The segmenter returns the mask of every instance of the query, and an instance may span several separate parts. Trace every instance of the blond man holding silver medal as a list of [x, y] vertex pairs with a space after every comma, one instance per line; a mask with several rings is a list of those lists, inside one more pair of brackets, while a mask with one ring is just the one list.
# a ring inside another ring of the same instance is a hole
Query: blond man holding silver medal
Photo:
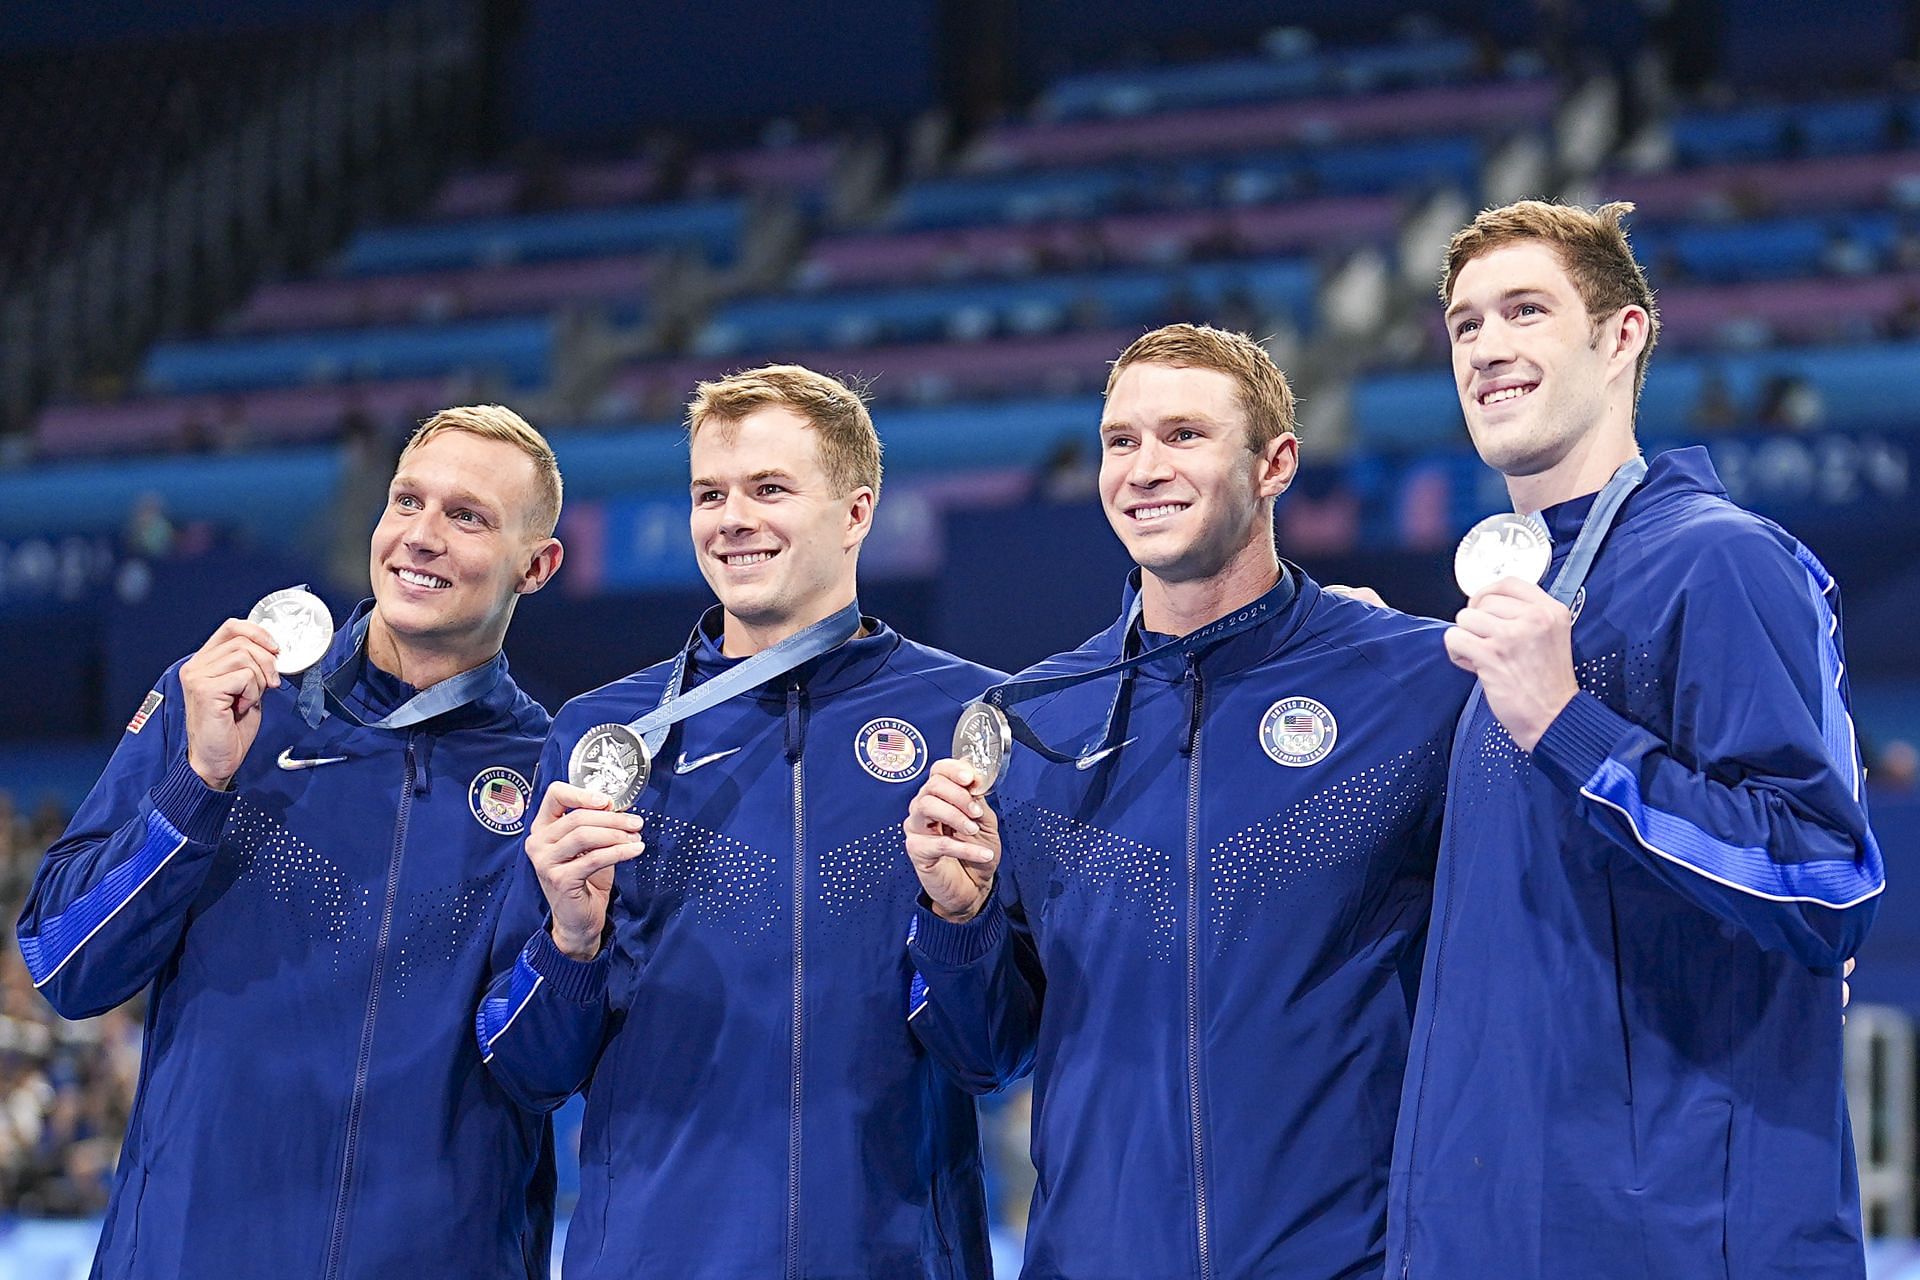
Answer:
[[1388, 1273], [1414, 1280], [1593, 1276], [1616, 1280], [1863, 1276], [1861, 1218], [1841, 1060], [1842, 975], [1871, 920], [1885, 874], [1860, 793], [1862, 772], [1848, 707], [1838, 587], [1815, 555], [1779, 527], [1734, 505], [1701, 448], [1640, 457], [1634, 412], [1658, 331], [1657, 306], [1621, 225], [1630, 204], [1585, 209], [1528, 201], [1484, 212], [1450, 244], [1441, 288], [1460, 404], [1480, 457], [1504, 475], [1515, 506], [1461, 546], [1461, 585], [1471, 598], [1445, 636], [1451, 661], [1479, 679], [1454, 739], [1433, 918], [1395, 1144]]
[[689, 406], [689, 525], [696, 561], [716, 598], [677, 653], [569, 702], [557, 715], [540, 765], [541, 807], [526, 839], [527, 863], [502, 921], [494, 982], [477, 1016], [481, 1051], [501, 1086], [538, 1114], [584, 1092], [580, 1199], [569, 1228], [564, 1267], [569, 1277], [904, 1277], [977, 1280], [990, 1272], [978, 1138], [971, 1098], [936, 1073], [904, 1025], [907, 980], [898, 932], [917, 891], [899, 826], [911, 793], [967, 702], [1000, 674], [910, 641], [858, 607], [857, 564], [881, 489], [881, 443], [860, 394], [838, 380], [798, 366], [766, 366], [700, 385]]
[[471, 1041], [471, 1005], [485, 985], [501, 886], [517, 864], [535, 759], [549, 718], [510, 678], [501, 646], [518, 598], [542, 588], [559, 566], [560, 475], [545, 440], [510, 409], [475, 405], [435, 414], [403, 451], [369, 550], [373, 593], [337, 632], [322, 601], [300, 588], [273, 593], [164, 675], [130, 722], [111, 763], [37, 873], [17, 935], [35, 983], [64, 1016], [85, 1017], [149, 992], [141, 1082], [94, 1268], [100, 1277], [453, 1275], [545, 1277], [551, 1227], [551, 1152], [545, 1128], [494, 1088]]

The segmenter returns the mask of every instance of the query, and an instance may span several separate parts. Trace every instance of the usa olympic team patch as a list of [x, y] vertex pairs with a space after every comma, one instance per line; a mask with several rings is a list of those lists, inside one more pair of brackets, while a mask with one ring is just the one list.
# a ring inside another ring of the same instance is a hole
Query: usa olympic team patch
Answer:
[[1337, 738], [1337, 720], [1323, 704], [1308, 697], [1289, 697], [1274, 703], [1263, 716], [1259, 731], [1260, 742], [1267, 755], [1278, 764], [1289, 767], [1304, 767], [1319, 762], [1331, 752]]
[[153, 713], [160, 706], [165, 696], [157, 689], [148, 693], [140, 706], [125, 728], [128, 734], [137, 734], [141, 732]]
[[487, 829], [501, 835], [518, 835], [522, 833], [530, 791], [529, 783], [518, 772], [506, 767], [491, 767], [477, 774], [469, 789], [469, 804], [474, 817]]
[[908, 722], [896, 718], [882, 717], [871, 720], [857, 732], [854, 751], [862, 768], [875, 778], [892, 783], [903, 783], [915, 778], [925, 768], [927, 748], [920, 731]]

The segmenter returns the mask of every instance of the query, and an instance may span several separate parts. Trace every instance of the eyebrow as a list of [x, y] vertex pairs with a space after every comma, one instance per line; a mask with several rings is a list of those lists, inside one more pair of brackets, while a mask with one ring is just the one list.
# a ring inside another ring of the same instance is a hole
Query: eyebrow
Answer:
[[[1522, 286], [1509, 289], [1501, 294], [1498, 301], [1502, 304], [1509, 303], [1520, 297], [1533, 296], [1552, 298], [1549, 290], [1541, 286]], [[1450, 323], [1459, 313], [1475, 309], [1463, 300], [1456, 302], [1445, 311], [1444, 319]]]
[[[793, 476], [779, 468], [770, 468], [755, 472], [746, 477], [746, 483], [753, 484], [771, 479], [794, 480]], [[695, 489], [720, 486], [718, 481], [704, 477], [695, 477], [690, 482], [690, 488]]]
[[[1212, 428], [1220, 425], [1205, 414], [1191, 413], [1182, 413], [1167, 416], [1156, 420], [1152, 425], [1159, 426], [1190, 425]], [[1099, 429], [1102, 435], [1115, 431], [1136, 429], [1130, 422], [1108, 420], [1102, 423]]]

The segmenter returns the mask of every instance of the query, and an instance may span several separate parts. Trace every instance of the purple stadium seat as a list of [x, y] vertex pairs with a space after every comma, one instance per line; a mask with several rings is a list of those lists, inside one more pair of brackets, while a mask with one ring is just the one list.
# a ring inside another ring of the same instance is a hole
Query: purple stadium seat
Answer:
[[1634, 200], [1638, 217], [1647, 221], [1750, 216], [1761, 213], [1913, 204], [1920, 201], [1920, 148], [1870, 155], [1718, 165], [1656, 174], [1617, 174], [1602, 182], [1604, 197]]
[[1077, 165], [1136, 156], [1184, 156], [1196, 153], [1461, 132], [1487, 126], [1507, 127], [1536, 121], [1553, 106], [1559, 90], [1551, 80], [1520, 81], [1171, 113], [1143, 118], [1011, 125], [990, 132], [975, 145], [963, 167], [977, 173], [1053, 165]]

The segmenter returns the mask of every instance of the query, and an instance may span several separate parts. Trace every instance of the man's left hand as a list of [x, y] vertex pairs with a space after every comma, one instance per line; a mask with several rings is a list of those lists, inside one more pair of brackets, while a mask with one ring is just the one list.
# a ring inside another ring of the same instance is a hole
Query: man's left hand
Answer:
[[1536, 585], [1516, 578], [1503, 578], [1473, 598], [1456, 617], [1456, 624], [1444, 634], [1447, 651], [1454, 664], [1479, 677], [1487, 705], [1523, 751], [1531, 752], [1551, 723], [1579, 691], [1572, 660], [1570, 611]]

